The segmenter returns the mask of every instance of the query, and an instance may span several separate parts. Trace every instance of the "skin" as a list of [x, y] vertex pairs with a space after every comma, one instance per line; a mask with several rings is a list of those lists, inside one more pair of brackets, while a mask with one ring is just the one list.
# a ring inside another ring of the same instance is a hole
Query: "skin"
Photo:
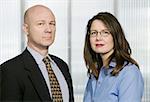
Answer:
[[[107, 63], [107, 61], [106, 61], [109, 56], [114, 52], [114, 43], [112, 35], [110, 34], [106, 37], [102, 37], [100, 34], [100, 33], [95, 37], [90, 37], [90, 42], [92, 50], [95, 51], [95, 52], [100, 54], [103, 62], [104, 67]], [[92, 23], [90, 30], [95, 30], [99, 32], [101, 32], [103, 30], [107, 30], [107, 28], [101, 20], [94, 20]]]
[[56, 27], [55, 24], [55, 17], [51, 10], [44, 6], [40, 5], [35, 5], [37, 6], [34, 6], [28, 9], [28, 11], [27, 11], [25, 16], [24, 19], [23, 29], [24, 31], [27, 35], [28, 42], [27, 43], [28, 46], [36, 51], [42, 55], [45, 56], [47, 55], [49, 46], [54, 42], [55, 36]]

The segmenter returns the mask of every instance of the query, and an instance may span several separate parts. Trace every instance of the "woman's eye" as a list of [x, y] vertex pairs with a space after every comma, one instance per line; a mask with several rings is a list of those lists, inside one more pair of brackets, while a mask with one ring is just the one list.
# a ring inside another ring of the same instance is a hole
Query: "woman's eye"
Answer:
[[108, 34], [110, 32], [106, 31], [104, 33]]

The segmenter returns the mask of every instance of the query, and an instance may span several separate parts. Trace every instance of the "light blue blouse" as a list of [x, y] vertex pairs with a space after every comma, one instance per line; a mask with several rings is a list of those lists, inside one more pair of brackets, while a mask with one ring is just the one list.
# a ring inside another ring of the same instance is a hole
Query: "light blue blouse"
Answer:
[[141, 102], [142, 97], [144, 88], [144, 83], [140, 70], [135, 65], [130, 63], [123, 68], [117, 76], [111, 76], [111, 74], [110, 73], [115, 66], [116, 64], [115, 62], [111, 62], [109, 66], [109, 69], [103, 68], [101, 68], [100, 74], [98, 80], [96, 80], [94, 76], [91, 75], [91, 76], [88, 81], [87, 84], [85, 91], [84, 96], [83, 102]]

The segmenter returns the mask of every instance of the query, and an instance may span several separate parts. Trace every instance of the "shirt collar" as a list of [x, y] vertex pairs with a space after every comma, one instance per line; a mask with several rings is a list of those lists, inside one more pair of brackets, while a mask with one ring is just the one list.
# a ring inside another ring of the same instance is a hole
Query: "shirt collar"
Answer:
[[[27, 45], [27, 49], [31, 54], [34, 58], [37, 63], [37, 64], [41, 64], [43, 59], [45, 56], [43, 56], [39, 53], [33, 49], [28, 46]], [[47, 53], [47, 55], [48, 55], [48, 54]]]
[[[112, 71], [114, 67], [115, 69], [116, 65], [116, 60], [114, 59], [113, 58], [109, 65], [109, 68], [101, 68], [105, 70], [106, 70], [107, 74], [110, 74]], [[128, 64], [127, 61], [125, 61], [122, 67], [126, 66]], [[129, 64], [131, 64], [130, 62]]]
[[[109, 68], [113, 68], [116, 67], [116, 60], [114, 59], [113, 58], [109, 65]], [[125, 61], [123, 65], [123, 67], [127, 64], [129, 63], [126, 61]], [[130, 62], [129, 64], [131, 64]]]
[[115, 59], [112, 59], [110, 63], [109, 62], [109, 67], [108, 68], [104, 67], [101, 68], [101, 72], [102, 70], [105, 75], [109, 75], [111, 73], [114, 67], [115, 68], [116, 67], [116, 63]]
[[114, 61], [112, 60], [109, 65], [109, 68], [114, 68], [116, 65], [116, 61]]
[[28, 46], [27, 45], [27, 49], [31, 54], [34, 58], [38, 65], [39, 64], [40, 64], [44, 61], [42, 61], [44, 57], [48, 56], [48, 57], [53, 65], [54, 63], [54, 62], [48, 53], [47, 54], [46, 56], [43, 56], [39, 53], [33, 49]]
[[47, 54], [48, 58], [49, 58], [51, 63], [54, 64], [55, 63], [54, 60], [53, 61], [49, 54]]

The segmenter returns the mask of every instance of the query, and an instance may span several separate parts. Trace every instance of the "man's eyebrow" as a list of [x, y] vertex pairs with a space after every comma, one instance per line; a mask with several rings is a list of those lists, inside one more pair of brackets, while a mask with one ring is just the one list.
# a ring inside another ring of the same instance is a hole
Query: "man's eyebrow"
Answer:
[[55, 20], [51, 21], [49, 21], [55, 23]]
[[[45, 22], [45, 20], [37, 20], [37, 22], [41, 22], [39, 21]], [[55, 23], [55, 20], [49, 22], [54, 23]]]

